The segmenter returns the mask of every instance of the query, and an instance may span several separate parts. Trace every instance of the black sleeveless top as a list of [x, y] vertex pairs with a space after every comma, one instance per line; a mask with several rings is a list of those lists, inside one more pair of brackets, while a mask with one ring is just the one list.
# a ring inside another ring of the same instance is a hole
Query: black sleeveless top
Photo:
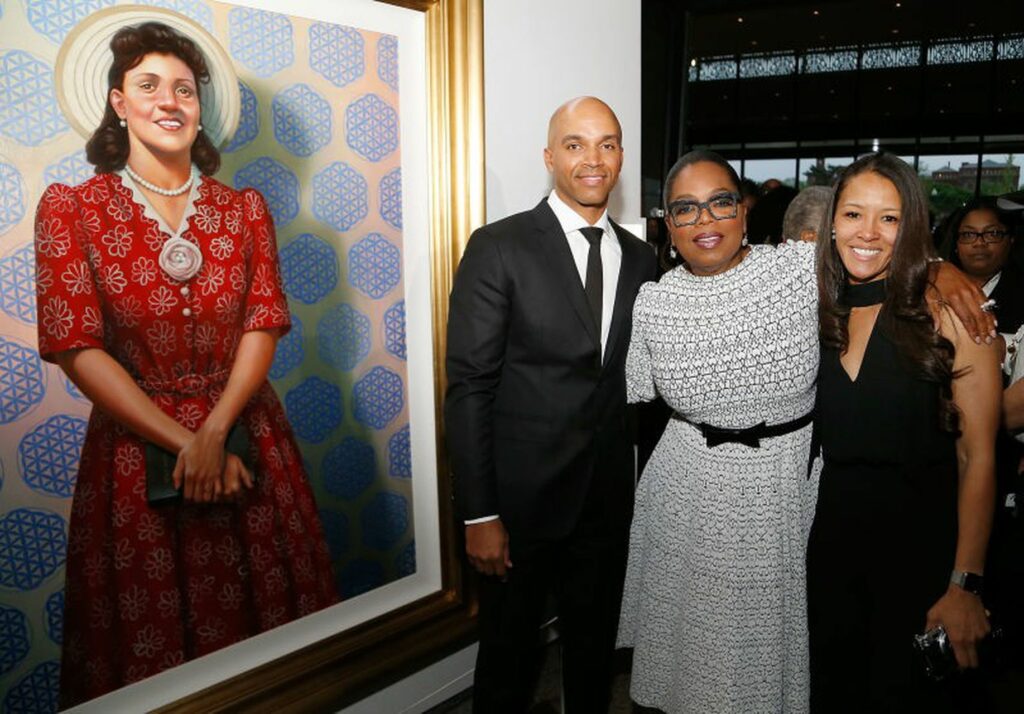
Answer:
[[[925, 380], [914, 366], [900, 354], [891, 337], [893, 319], [883, 307], [871, 333], [857, 379], [852, 381], [840, 362], [840, 351], [823, 346], [819, 373], [816, 422], [825, 464], [820, 488], [834, 497], [826, 499], [841, 509], [869, 509], [883, 516], [887, 514], [911, 531], [921, 527], [932, 536], [955, 542], [956, 526], [957, 481], [956, 436], [939, 428], [939, 385]], [[885, 280], [847, 287], [841, 299], [853, 308], [884, 302]]]

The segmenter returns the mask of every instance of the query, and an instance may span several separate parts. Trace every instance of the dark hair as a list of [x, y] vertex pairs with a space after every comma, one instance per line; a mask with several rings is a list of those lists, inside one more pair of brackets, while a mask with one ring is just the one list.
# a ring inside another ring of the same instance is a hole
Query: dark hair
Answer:
[[756, 182], [749, 178], [743, 178], [740, 182], [739, 187], [739, 191], [744, 198], [751, 197], [760, 198], [760, 187]]
[[760, 244], [765, 243], [777, 245], [784, 241], [783, 228], [784, 218], [787, 210], [792, 201], [797, 197], [798, 191], [794, 188], [783, 184], [762, 196], [747, 215], [747, 233], [750, 244]]
[[963, 206], [955, 210], [943, 224], [944, 234], [941, 238], [943, 245], [949, 245], [950, 259], [958, 268], [962, 266], [957, 250], [958, 237], [960, 226], [968, 214], [977, 210], [986, 210], [992, 212], [1000, 223], [1007, 227], [1011, 240], [1015, 237], [1016, 230], [1016, 217], [1014, 212], [1004, 210], [998, 206], [997, 197], [984, 195], [972, 198]]
[[848, 347], [848, 320], [851, 309], [840, 301], [841, 292], [849, 277], [831, 235], [838, 201], [852, 178], [871, 171], [892, 182], [901, 198], [901, 216], [888, 270], [885, 301], [879, 318], [901, 355], [917, 371], [921, 379], [938, 384], [940, 400], [940, 427], [947, 432], [958, 432], [958, 412], [952, 401], [951, 380], [960, 375], [953, 372], [954, 346], [935, 330], [933, 316], [926, 302], [926, 291], [929, 287], [929, 258], [935, 256], [929, 229], [927, 202], [919, 179], [911, 167], [895, 156], [882, 152], [862, 156], [842, 171], [824, 217], [817, 244], [820, 336], [825, 346], [843, 351]]
[[668, 172], [663, 189], [663, 205], [667, 208], [673, 183], [682, 170], [696, 163], [708, 162], [716, 164], [725, 170], [729, 176], [736, 194], [741, 192], [741, 180], [733, 167], [718, 153], [708, 150], [698, 150], [690, 151], [679, 158]]
[[[205, 58], [193, 41], [161, 23], [149, 22], [123, 28], [112, 37], [110, 48], [113, 54], [113, 63], [108, 74], [108, 100], [101, 122], [86, 144], [86, 158], [95, 166], [96, 173], [109, 173], [123, 169], [129, 155], [129, 144], [126, 130], [120, 126], [118, 117], [109, 101], [109, 93], [115, 89], [122, 89], [125, 73], [140, 64], [147, 54], [165, 54], [175, 56], [187, 65], [195, 77], [197, 93], [201, 101], [201, 85], [209, 82], [210, 76]], [[191, 159], [205, 175], [213, 175], [221, 165], [219, 152], [204, 132], [199, 132], [191, 148]]]

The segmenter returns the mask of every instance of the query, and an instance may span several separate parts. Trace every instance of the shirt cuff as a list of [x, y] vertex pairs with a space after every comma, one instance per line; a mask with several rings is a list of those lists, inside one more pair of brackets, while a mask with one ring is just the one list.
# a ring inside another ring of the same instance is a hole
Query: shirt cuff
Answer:
[[488, 522], [499, 519], [501, 517], [498, 515], [491, 515], [467, 520], [463, 521], [465, 525], [471, 525], [483, 523]]

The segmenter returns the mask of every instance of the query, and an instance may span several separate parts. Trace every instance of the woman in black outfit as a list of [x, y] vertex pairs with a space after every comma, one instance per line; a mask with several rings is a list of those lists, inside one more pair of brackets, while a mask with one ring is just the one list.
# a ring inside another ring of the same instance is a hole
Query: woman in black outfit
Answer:
[[819, 375], [817, 421], [825, 462], [808, 552], [808, 585], [812, 712], [942, 712], [956, 706], [955, 685], [928, 682], [913, 654], [913, 636], [941, 624], [948, 631], [960, 667], [977, 667], [976, 644], [990, 629], [978, 590], [992, 518], [994, 481], [993, 439], [999, 422], [1000, 386], [998, 346], [972, 342], [958, 318], [938, 301], [929, 304], [928, 262], [933, 250], [928, 228], [927, 205], [917, 176], [903, 161], [885, 154], [871, 154], [851, 164], [840, 177], [818, 244], [819, 312], [822, 352]]

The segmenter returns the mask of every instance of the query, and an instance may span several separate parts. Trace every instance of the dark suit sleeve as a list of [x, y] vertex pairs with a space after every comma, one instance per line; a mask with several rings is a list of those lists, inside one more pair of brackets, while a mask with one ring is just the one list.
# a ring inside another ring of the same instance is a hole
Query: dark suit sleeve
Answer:
[[493, 451], [493, 408], [505, 356], [506, 335], [509, 321], [510, 289], [501, 254], [498, 237], [484, 228], [476, 231], [470, 239], [455, 277], [449, 309], [446, 364], [448, 383], [444, 408], [447, 439], [460, 515], [465, 520], [499, 514], [496, 490]]

